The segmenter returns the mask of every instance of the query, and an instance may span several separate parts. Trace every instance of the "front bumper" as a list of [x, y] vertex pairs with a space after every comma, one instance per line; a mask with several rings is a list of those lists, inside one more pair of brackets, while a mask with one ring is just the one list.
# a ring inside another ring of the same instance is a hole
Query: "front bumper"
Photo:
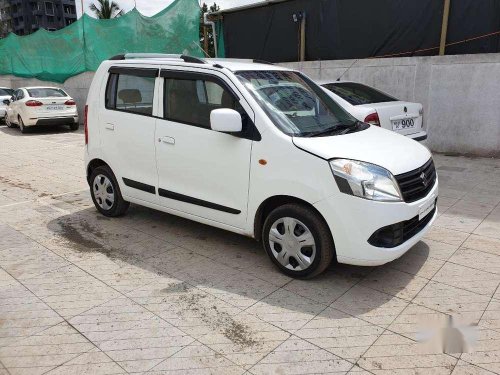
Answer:
[[69, 125], [78, 123], [78, 116], [62, 116], [60, 117], [46, 117], [30, 118], [24, 121], [24, 126], [46, 126]]
[[431, 200], [435, 201], [438, 196], [438, 180], [425, 198], [411, 203], [399, 202], [378, 202], [340, 193], [320, 201], [314, 205], [326, 220], [331, 230], [335, 245], [338, 262], [355, 265], [368, 266], [382, 265], [400, 257], [418, 242], [428, 231], [437, 216], [437, 207], [431, 218], [420, 228], [418, 232], [396, 247], [379, 247], [371, 245], [368, 241], [373, 234], [382, 228], [398, 223], [408, 221], [418, 216], [422, 209], [428, 206]]
[[0, 120], [3, 120], [4, 116], [5, 118], [6, 112], [6, 108], [0, 108]]

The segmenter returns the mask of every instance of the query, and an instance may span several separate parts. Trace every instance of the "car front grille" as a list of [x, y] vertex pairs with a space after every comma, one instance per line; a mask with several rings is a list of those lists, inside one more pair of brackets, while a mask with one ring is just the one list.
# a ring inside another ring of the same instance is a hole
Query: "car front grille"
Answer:
[[422, 166], [412, 171], [394, 176], [398, 183], [403, 196], [404, 201], [408, 203], [416, 201], [423, 198], [431, 191], [435, 184], [437, 176], [435, 167], [432, 158]]
[[[381, 228], [371, 235], [368, 241], [373, 246], [385, 248], [392, 248], [402, 244], [414, 236], [427, 226], [427, 225], [432, 219], [436, 211], [436, 205], [433, 210], [420, 220], [418, 215], [408, 220], [394, 224]], [[436, 203], [437, 205], [437, 198]]]

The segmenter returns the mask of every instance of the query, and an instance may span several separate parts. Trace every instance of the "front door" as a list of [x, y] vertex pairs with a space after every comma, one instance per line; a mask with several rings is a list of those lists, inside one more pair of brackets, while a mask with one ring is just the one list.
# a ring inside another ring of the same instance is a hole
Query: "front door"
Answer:
[[101, 127], [102, 151], [105, 160], [111, 167], [120, 185], [122, 195], [153, 203], [157, 203], [157, 176], [155, 154], [155, 120], [153, 116], [155, 96], [155, 87], [159, 69], [143, 69], [119, 67], [111, 67], [109, 76], [105, 91], [105, 103], [101, 103], [102, 107], [99, 122]]
[[161, 73], [164, 97], [163, 102], [163, 118], [157, 120], [156, 130], [159, 201], [163, 206], [238, 228], [244, 228], [246, 223], [250, 164], [252, 144], [252, 137], [227, 134], [210, 130], [210, 111], [219, 108], [231, 108], [239, 110], [247, 121], [245, 126], [253, 126], [251, 113], [247, 103], [236, 95], [233, 87], [216, 74], [162, 70]]

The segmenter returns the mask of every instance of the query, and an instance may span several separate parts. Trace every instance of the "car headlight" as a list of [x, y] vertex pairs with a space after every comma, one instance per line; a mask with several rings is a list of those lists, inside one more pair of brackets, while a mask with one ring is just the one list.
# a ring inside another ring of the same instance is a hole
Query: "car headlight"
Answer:
[[330, 161], [330, 164], [334, 177], [341, 192], [367, 199], [386, 202], [398, 202], [403, 200], [398, 184], [391, 172], [379, 166], [364, 162], [346, 159], [335, 159]]

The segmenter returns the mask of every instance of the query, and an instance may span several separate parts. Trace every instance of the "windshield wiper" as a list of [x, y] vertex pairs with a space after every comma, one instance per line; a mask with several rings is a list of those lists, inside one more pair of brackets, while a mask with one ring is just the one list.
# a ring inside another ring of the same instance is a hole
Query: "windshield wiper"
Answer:
[[354, 125], [337, 125], [337, 126], [327, 129], [319, 131], [302, 134], [306, 137], [314, 137], [323, 136], [332, 133], [332, 134], [340, 132], [344, 130], [350, 130]]

